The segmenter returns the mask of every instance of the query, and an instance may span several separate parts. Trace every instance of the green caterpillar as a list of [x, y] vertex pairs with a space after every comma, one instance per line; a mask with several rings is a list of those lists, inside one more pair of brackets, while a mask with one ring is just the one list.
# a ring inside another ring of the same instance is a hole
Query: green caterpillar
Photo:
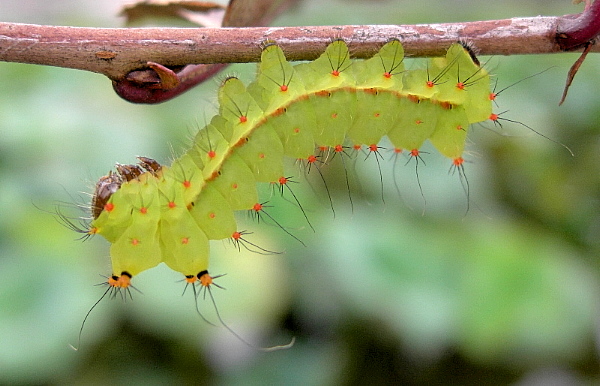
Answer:
[[429, 59], [426, 69], [404, 70], [403, 49], [399, 41], [393, 40], [384, 45], [376, 55], [366, 60], [351, 60], [347, 45], [343, 40], [334, 40], [317, 60], [293, 66], [286, 61], [283, 51], [276, 44], [267, 44], [263, 50], [256, 80], [247, 87], [235, 77], [226, 78], [218, 92], [219, 112], [196, 135], [190, 150], [172, 163], [170, 167], [160, 165], [152, 159], [140, 157], [140, 165], [117, 165], [117, 173], [110, 173], [98, 182], [92, 205], [93, 218], [86, 233], [103, 235], [111, 244], [112, 273], [108, 280], [109, 288], [120, 289], [128, 288], [132, 277], [163, 262], [174, 270], [184, 275], [188, 283], [210, 287], [213, 278], [208, 274], [210, 254], [208, 240], [241, 239], [234, 215], [235, 211], [250, 210], [260, 214], [262, 210], [257, 191], [257, 182], [286, 183], [283, 158], [290, 157], [314, 163], [318, 149], [341, 153], [346, 146], [374, 151], [383, 136], [387, 136], [397, 150], [406, 149], [412, 157], [418, 157], [420, 148], [427, 139], [456, 167], [462, 169], [464, 161], [462, 157], [469, 125], [493, 118], [489, 74], [461, 44], [452, 44], [445, 57]]

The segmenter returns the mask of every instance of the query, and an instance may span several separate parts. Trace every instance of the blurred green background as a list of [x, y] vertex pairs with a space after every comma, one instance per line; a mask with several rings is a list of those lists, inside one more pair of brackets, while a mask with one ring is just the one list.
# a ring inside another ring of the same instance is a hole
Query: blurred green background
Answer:
[[[113, 94], [109, 81], [100, 75], [40, 66], [0, 62], [0, 383], [55, 384], [297, 384], [310, 385], [383, 383], [504, 384], [590, 384], [600, 381], [598, 362], [598, 327], [600, 227], [600, 145], [598, 57], [591, 54], [577, 76], [564, 107], [557, 107], [567, 71], [577, 54], [495, 57], [489, 62], [500, 88], [547, 68], [553, 68], [502, 93], [497, 111], [509, 110], [504, 117], [523, 122], [571, 148], [576, 155], [516, 124], [505, 122], [502, 129], [486, 124], [471, 128], [467, 172], [470, 189], [470, 211], [458, 175], [448, 175], [448, 162], [431, 150], [418, 170], [426, 205], [417, 187], [414, 166], [399, 160], [395, 168], [401, 199], [393, 186], [394, 162], [382, 162], [384, 204], [376, 164], [370, 159], [350, 166], [354, 212], [350, 210], [347, 191], [336, 165], [325, 171], [337, 213], [333, 216], [320, 180], [298, 185], [295, 191], [318, 232], [310, 233], [297, 207], [278, 200], [270, 212], [307, 244], [306, 249], [277, 228], [246, 222], [250, 240], [268, 249], [287, 251], [284, 255], [265, 256], [239, 252], [228, 243], [215, 243], [210, 272], [228, 274], [217, 281], [228, 290], [213, 291], [223, 319], [244, 338], [260, 346], [282, 344], [296, 336], [294, 348], [265, 354], [247, 348], [223, 328], [209, 326], [195, 313], [192, 296], [184, 291], [179, 275], [161, 266], [135, 277], [134, 301], [103, 300], [91, 314], [83, 332], [80, 352], [71, 350], [86, 312], [105, 290], [97, 285], [110, 270], [107, 242], [98, 237], [84, 243], [74, 240], [78, 235], [59, 225], [50, 213], [58, 204], [69, 214], [78, 215], [72, 203], [87, 202], [94, 183], [118, 162], [133, 163], [135, 155], [147, 155], [164, 162], [185, 150], [190, 135], [214, 113], [219, 77], [176, 99], [158, 106], [132, 105]], [[306, 0], [277, 19], [277, 25], [433, 23], [572, 13], [581, 10], [566, 0], [538, 1], [362, 1]], [[0, 21], [106, 27], [122, 26], [118, 1], [0, 1]], [[235, 65], [225, 71], [251, 81], [254, 65]], [[216, 321], [210, 301], [200, 301], [201, 310], [210, 320]], [[290, 169], [299, 181], [302, 173]]]

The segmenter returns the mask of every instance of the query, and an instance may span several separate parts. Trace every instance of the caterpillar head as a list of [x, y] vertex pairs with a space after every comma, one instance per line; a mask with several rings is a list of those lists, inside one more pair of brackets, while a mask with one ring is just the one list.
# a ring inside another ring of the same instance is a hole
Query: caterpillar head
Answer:
[[96, 184], [92, 198], [91, 207], [93, 219], [97, 219], [105, 208], [113, 194], [120, 188], [123, 183], [139, 178], [145, 171], [155, 174], [161, 170], [162, 166], [155, 160], [147, 157], [138, 156], [139, 161], [138, 165], [125, 165], [117, 163], [116, 166], [117, 174], [111, 171], [106, 175], [100, 178]]

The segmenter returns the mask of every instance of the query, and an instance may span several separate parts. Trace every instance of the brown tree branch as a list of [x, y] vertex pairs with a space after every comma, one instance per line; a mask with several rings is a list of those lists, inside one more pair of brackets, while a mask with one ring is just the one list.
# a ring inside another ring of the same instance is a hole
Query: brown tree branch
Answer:
[[[332, 38], [342, 38], [348, 42], [355, 57], [370, 57], [383, 43], [392, 38], [400, 38], [409, 56], [429, 56], [442, 55], [450, 43], [462, 38], [472, 41], [482, 55], [538, 54], [561, 52], [555, 38], [560, 17], [535, 17], [447, 24], [354, 26], [284, 27], [220, 28], [117, 28], [113, 29], [49, 26], [9, 23], [0, 23], [0, 60], [6, 61], [50, 65], [85, 70], [103, 74], [114, 80], [123, 80], [131, 71], [148, 68], [147, 62], [159, 63], [169, 67], [197, 63], [257, 62], [260, 57], [260, 45], [267, 40], [273, 40], [282, 46], [289, 60], [311, 60], [317, 57]], [[591, 51], [600, 52], [600, 46], [594, 46]]]

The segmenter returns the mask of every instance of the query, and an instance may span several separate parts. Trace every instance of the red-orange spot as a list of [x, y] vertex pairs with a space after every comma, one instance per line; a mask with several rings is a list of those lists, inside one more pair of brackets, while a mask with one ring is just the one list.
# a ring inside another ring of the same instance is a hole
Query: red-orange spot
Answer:
[[466, 85], [462, 82], [458, 82], [456, 85], [456, 88], [462, 90], [464, 90], [465, 86]]
[[456, 129], [460, 131], [463, 130], [464, 130], [462, 126], [463, 125], [457, 125]]
[[238, 184], [236, 183], [232, 183], [231, 187], [233, 188], [231, 189], [237, 189], [238, 188]]
[[140, 209], [140, 213], [143, 214], [147, 214], [148, 209], [145, 207], [141, 207]]
[[205, 273], [199, 278], [201, 285], [206, 287], [210, 286], [213, 282], [213, 280], [211, 276], [207, 273]]
[[191, 187], [191, 182], [188, 180], [187, 180], [183, 182], [183, 185], [186, 189]]
[[288, 90], [288, 86], [284, 84], [280, 86], [280, 90], [283, 92], [286, 92]]
[[255, 205], [254, 203], [253, 210], [257, 212], [258, 212], [262, 210], [262, 204], [258, 203], [256, 203]]
[[240, 123], [244, 123], [247, 122], [247, 116], [243, 115], [239, 117], [239, 119]]
[[188, 237], [184, 237], [181, 239], [181, 243], [184, 245], [187, 245], [189, 243], [189, 239]]
[[300, 128], [297, 127], [293, 129], [294, 133], [296, 133], [296, 134], [300, 132]]
[[414, 121], [416, 122], [414, 123], [418, 125], [423, 123], [423, 121], [418, 119], [419, 120]]
[[263, 159], [265, 158], [265, 154], [263, 153], [259, 153], [258, 158]]
[[242, 236], [240, 232], [237, 231], [232, 234], [232, 238], [235, 240], [238, 240], [242, 238]]
[[283, 185], [287, 183], [288, 181], [289, 180], [285, 177], [280, 177], [278, 180], [279, 184]]
[[496, 93], [490, 93], [489, 96], [489, 100], [493, 100], [492, 101], [496, 99], [497, 95]]
[[130, 243], [134, 246], [135, 246], [139, 245], [140, 241], [139, 239], [135, 238], [134, 238], [130, 240]]
[[358, 144], [354, 144], [353, 146], [354, 150], [358, 151], [361, 150], [362, 146], [363, 145]]
[[105, 210], [108, 212], [111, 212], [114, 208], [114, 204], [110, 203], [106, 203], [108, 204], [105, 204], [104, 209]]
[[403, 149], [399, 148], [394, 148], [394, 153], [399, 154], [403, 152]]
[[493, 121], [497, 121], [499, 117], [498, 114], [492, 113], [489, 118], [489, 119]]
[[432, 81], [427, 81], [426, 83], [427, 87], [431, 88], [435, 86], [435, 83]]
[[338, 70], [333, 70], [331, 73], [332, 75], [337, 77], [338, 75], [339, 77], [340, 73]]
[[168, 206], [171, 210], [172, 209], [176, 207], [176, 203], [172, 201], [171, 200], [168, 204]]
[[388, 72], [384, 72], [383, 76], [388, 79], [392, 77], [392, 74]]
[[217, 216], [216, 215], [214, 212], [210, 212], [212, 213], [209, 213], [208, 217], [212, 219], [213, 219]]
[[323, 152], [327, 151], [328, 149], [328, 147], [326, 146], [319, 146], [319, 150]]
[[338, 114], [336, 113], [332, 113], [331, 116], [332, 119], [334, 119], [338, 117]]
[[373, 144], [369, 145], [369, 150], [373, 152], [377, 152], [378, 151], [378, 147], [377, 144]]
[[458, 157], [453, 159], [453, 165], [458, 167], [459, 166], [460, 166], [464, 163], [464, 159], [462, 157]]
[[420, 152], [418, 149], [412, 149], [410, 152], [410, 156], [415, 157], [419, 156]]
[[216, 152], [212, 150], [210, 150], [207, 154], [209, 158], [213, 159], [214, 158], [216, 157]]
[[309, 155], [311, 156], [307, 157], [307, 161], [310, 163], [313, 163], [317, 161], [317, 157], [314, 155]]
[[376, 112], [372, 115], [376, 118], [380, 117], [380, 113], [378, 112]]
[[344, 151], [343, 146], [340, 144], [339, 144], [334, 147], [334, 151], [339, 153]]

